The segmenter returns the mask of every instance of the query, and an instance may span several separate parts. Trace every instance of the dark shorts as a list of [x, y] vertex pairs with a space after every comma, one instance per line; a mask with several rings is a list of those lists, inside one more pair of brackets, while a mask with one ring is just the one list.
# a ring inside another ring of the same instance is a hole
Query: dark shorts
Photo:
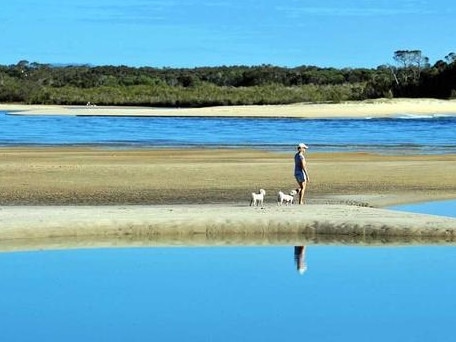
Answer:
[[306, 182], [306, 177], [305, 173], [298, 173], [300, 174], [295, 174], [295, 177], [298, 183]]

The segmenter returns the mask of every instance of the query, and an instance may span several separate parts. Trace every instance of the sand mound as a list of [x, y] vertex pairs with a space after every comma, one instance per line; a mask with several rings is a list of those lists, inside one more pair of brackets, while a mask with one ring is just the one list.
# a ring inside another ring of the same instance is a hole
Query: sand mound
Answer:
[[0, 239], [13, 239], [73, 236], [116, 236], [127, 235], [146, 236], [169, 235], [191, 235], [202, 234], [206, 236], [222, 234], [319, 234], [397, 236], [419, 235], [424, 236], [451, 236], [456, 234], [456, 219], [427, 215], [397, 212], [389, 210], [345, 205], [317, 205], [278, 207], [273, 206], [262, 208], [230, 205], [175, 205], [171, 206], [106, 206], [94, 207], [90, 206], [40, 207], [0, 207]]

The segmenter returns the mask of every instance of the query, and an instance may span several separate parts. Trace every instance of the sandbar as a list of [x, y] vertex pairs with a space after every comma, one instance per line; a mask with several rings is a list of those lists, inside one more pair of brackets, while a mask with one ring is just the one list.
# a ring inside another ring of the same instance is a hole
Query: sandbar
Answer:
[[400, 98], [396, 99], [381, 99], [361, 101], [353, 101], [338, 103], [301, 103], [285, 105], [262, 105], [240, 106], [220, 106], [197, 108], [173, 108], [98, 106], [88, 106], [38, 105], [8, 104], [0, 104], [0, 111], [18, 115], [66, 115], [89, 116], [182, 116], [189, 117], [193, 116], [216, 117], [278, 117], [301, 118], [345, 118], [368, 117], [389, 117], [405, 115], [456, 115], [456, 100], [445, 100], [421, 98], [419, 99]]
[[358, 242], [375, 241], [397, 238], [436, 238], [448, 243], [456, 240], [456, 219], [381, 209], [338, 204], [334, 205], [283, 206], [249, 207], [244, 205], [216, 205], [130, 206], [64, 206], [0, 207], [0, 248], [10, 245], [20, 245], [22, 240], [32, 240], [66, 238], [76, 239], [84, 236], [87, 242], [92, 238], [91, 245], [110, 238], [111, 244], [128, 238], [134, 241], [171, 241], [205, 241], [214, 244], [228, 244], [232, 241], [252, 241], [252, 238], [261, 244], [287, 243], [304, 244], [320, 235], [358, 237]]
[[[110, 150], [87, 147], [0, 147], [0, 169], [2, 188], [0, 194], [0, 250], [17, 250], [76, 246], [123, 246], [159, 243], [181, 244], [189, 240], [199, 244], [228, 244], [254, 242], [261, 244], [294, 243], [325, 240], [320, 236], [338, 236], [351, 241], [389, 241], [396, 238], [424, 241], [432, 238], [445, 243], [454, 241], [456, 234], [456, 219], [427, 215], [399, 213], [384, 208], [396, 204], [456, 198], [456, 155], [413, 155], [401, 156], [359, 153], [309, 153], [307, 157], [312, 178], [307, 191], [305, 205], [277, 206], [277, 194], [279, 190], [288, 191], [296, 187], [292, 174], [292, 154], [254, 150], [210, 149], [189, 149], [185, 151], [166, 149]], [[264, 207], [249, 207], [250, 194], [262, 187], [267, 191]], [[174, 158], [177, 153], [183, 158]]]

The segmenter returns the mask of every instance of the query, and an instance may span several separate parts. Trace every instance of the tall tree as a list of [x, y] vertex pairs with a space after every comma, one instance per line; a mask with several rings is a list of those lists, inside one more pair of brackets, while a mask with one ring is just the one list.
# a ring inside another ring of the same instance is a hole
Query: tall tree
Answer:
[[419, 80], [422, 71], [424, 67], [429, 67], [429, 61], [428, 57], [423, 56], [421, 50], [398, 50], [394, 52], [393, 58], [399, 65], [397, 78], [405, 84], [412, 83], [416, 84]]

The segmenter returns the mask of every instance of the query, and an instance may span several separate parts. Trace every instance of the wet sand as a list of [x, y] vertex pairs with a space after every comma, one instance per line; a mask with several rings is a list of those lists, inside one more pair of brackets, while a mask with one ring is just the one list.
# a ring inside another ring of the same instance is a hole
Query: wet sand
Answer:
[[[265, 204], [272, 205], [276, 204], [276, 195], [279, 190], [287, 192], [297, 187], [292, 172], [294, 151], [287, 153], [275, 153], [266, 151], [221, 149], [186, 149], [182, 150], [164, 149], [114, 150], [91, 148], [20, 147], [16, 148], [0, 148], [0, 169], [2, 188], [0, 195], [0, 205], [149, 205], [172, 204], [213, 204], [222, 203], [249, 204], [251, 193], [261, 188], [266, 190]], [[389, 205], [456, 197], [456, 155], [387, 156], [362, 153], [309, 153], [307, 157], [311, 179], [306, 195], [308, 204], [324, 204], [339, 203], [381, 207]]]

